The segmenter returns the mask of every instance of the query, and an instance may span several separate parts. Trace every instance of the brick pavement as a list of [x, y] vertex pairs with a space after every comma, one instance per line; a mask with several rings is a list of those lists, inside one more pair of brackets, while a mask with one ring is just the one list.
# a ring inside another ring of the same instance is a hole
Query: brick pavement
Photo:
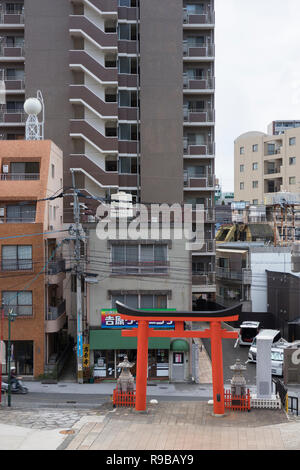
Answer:
[[205, 402], [162, 402], [156, 405], [149, 404], [146, 413], [137, 413], [134, 409], [118, 408], [112, 412], [111, 403], [101, 406], [102, 412], [106, 410], [106, 415], [101, 423], [85, 421], [80, 428], [80, 422], [76, 424], [78, 431], [74, 437], [70, 436], [62, 447], [68, 450], [253, 450], [271, 450], [300, 449], [300, 422], [289, 421], [283, 410], [272, 410], [254, 409], [250, 413], [226, 411], [225, 417], [218, 418], [212, 417], [212, 407]]

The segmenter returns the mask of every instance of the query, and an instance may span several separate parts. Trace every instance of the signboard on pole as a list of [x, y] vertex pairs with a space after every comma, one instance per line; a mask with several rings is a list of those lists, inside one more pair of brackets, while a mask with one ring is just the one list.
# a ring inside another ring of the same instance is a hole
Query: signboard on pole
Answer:
[[89, 344], [84, 344], [83, 347], [83, 366], [84, 368], [88, 368], [89, 366], [89, 355], [90, 353]]

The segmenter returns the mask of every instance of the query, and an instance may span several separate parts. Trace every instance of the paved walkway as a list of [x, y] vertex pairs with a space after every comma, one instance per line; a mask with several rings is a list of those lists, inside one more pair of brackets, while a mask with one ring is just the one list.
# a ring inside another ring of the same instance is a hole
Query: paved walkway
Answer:
[[222, 418], [216, 418], [212, 416], [212, 407], [206, 403], [200, 402], [181, 402], [179, 403], [160, 403], [156, 405], [149, 405], [147, 413], [139, 414], [130, 409], [116, 409], [105, 416], [95, 417], [91, 420], [87, 419], [76, 424], [76, 434], [68, 437], [61, 447], [67, 450], [229, 450], [300, 450], [300, 422], [289, 421], [282, 410], [253, 410], [249, 413], [229, 412]]

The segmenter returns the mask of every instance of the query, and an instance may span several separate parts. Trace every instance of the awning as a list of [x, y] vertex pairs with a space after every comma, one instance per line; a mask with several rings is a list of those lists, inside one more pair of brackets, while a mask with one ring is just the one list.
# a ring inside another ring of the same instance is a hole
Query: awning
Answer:
[[[123, 330], [90, 330], [90, 350], [111, 350], [120, 349], [124, 350], [129, 349], [137, 349], [137, 338], [133, 337], [122, 337], [121, 332]], [[149, 338], [149, 342], [148, 349], [170, 349], [170, 338]]]
[[189, 344], [186, 340], [182, 339], [175, 339], [171, 344], [171, 351], [184, 352], [188, 352], [189, 350]]

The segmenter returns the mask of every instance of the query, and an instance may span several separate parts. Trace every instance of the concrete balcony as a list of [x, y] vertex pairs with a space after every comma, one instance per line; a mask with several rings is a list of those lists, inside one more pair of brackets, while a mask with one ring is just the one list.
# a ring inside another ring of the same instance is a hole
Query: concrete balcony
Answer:
[[61, 283], [65, 278], [66, 277], [65, 270], [65, 260], [63, 259], [59, 259], [51, 261], [48, 264], [48, 283], [52, 285], [57, 285]]
[[118, 51], [119, 53], [130, 54], [137, 54], [138, 52], [138, 45], [137, 41], [133, 40], [119, 40], [118, 43]]
[[48, 310], [46, 314], [45, 323], [45, 333], [54, 333], [60, 331], [64, 325], [66, 320], [66, 309], [65, 300], [64, 300], [57, 306], [56, 307], [48, 306]]
[[117, 51], [118, 45], [117, 33], [105, 33], [85, 16], [81, 15], [71, 15], [69, 19], [69, 25], [70, 35], [75, 36], [84, 37], [90, 39], [95, 42], [103, 49]]
[[12, 28], [14, 29], [19, 28], [17, 29], [22, 29], [24, 28], [25, 18], [24, 13], [20, 13], [17, 11], [10, 13], [0, 13], [0, 29], [8, 29]]
[[246, 284], [247, 285], [251, 284], [252, 280], [252, 271], [249, 269], [244, 268], [240, 271], [232, 270], [230, 270], [227, 268], [216, 267], [216, 277], [220, 279], [224, 279], [234, 281], [236, 281], [245, 285]]
[[2, 45], [0, 48], [0, 60], [3, 61], [24, 61], [25, 59], [25, 50], [24, 46], [9, 47], [9, 46]]
[[74, 70], [79, 70], [88, 73], [97, 80], [101, 83], [110, 84], [116, 85], [118, 80], [117, 72], [117, 68], [105, 68], [90, 55], [84, 50], [70, 50], [69, 53], [69, 58], [70, 68]]
[[184, 171], [184, 188], [190, 190], [199, 190], [210, 191], [214, 189], [216, 184], [215, 183], [215, 179], [214, 175], [202, 176], [195, 176], [191, 175], [187, 170], [185, 173]]
[[138, 76], [134, 74], [118, 74], [118, 85], [119, 87], [123, 87], [136, 88], [138, 84]]
[[117, 137], [106, 137], [101, 134], [97, 129], [90, 125], [87, 121], [78, 119], [79, 120], [70, 120], [70, 133], [71, 137], [80, 137], [93, 144], [102, 152], [106, 152], [115, 153], [118, 149], [118, 141]]
[[190, 109], [186, 106], [184, 106], [183, 109], [184, 125], [194, 124], [201, 125], [214, 125], [215, 119], [215, 113], [213, 109]]
[[215, 285], [216, 283], [216, 277], [215, 272], [205, 272], [193, 271], [192, 274], [192, 285], [199, 286], [206, 286]]
[[118, 7], [118, 19], [121, 20], [137, 20], [138, 18], [138, 11], [137, 7]]
[[107, 103], [103, 101], [92, 91], [84, 85], [70, 85], [70, 102], [75, 103], [82, 104], [95, 110], [98, 115], [102, 118], [117, 119], [118, 117], [118, 103]]
[[214, 59], [215, 53], [215, 48], [214, 44], [210, 44], [196, 45], [190, 45], [187, 41], [183, 41], [183, 59], [193, 59], [193, 61], [199, 59], [199, 60], [208, 59], [208, 57], [211, 61], [213, 57]]
[[188, 25], [192, 25], [193, 27], [206, 25], [205, 26], [209, 25], [213, 26], [215, 22], [215, 15], [214, 11], [206, 10], [201, 14], [197, 14], [189, 13], [187, 9], [183, 7], [183, 24], [184, 26]]
[[198, 91], [202, 93], [211, 93], [214, 91], [215, 87], [215, 78], [213, 77], [198, 77], [195, 73], [195, 77], [188, 76], [185, 72], [183, 75], [183, 87], [184, 91], [196, 93]]
[[2, 127], [7, 126], [25, 126], [26, 118], [27, 120], [27, 115], [23, 111], [7, 109], [5, 106], [2, 106], [0, 110], [0, 124]]
[[183, 143], [183, 149], [184, 155], [195, 156], [213, 156], [215, 153], [215, 147], [214, 143], [210, 142], [207, 142], [202, 144], [198, 144], [192, 141], [190, 141], [186, 138], [184, 138]]

